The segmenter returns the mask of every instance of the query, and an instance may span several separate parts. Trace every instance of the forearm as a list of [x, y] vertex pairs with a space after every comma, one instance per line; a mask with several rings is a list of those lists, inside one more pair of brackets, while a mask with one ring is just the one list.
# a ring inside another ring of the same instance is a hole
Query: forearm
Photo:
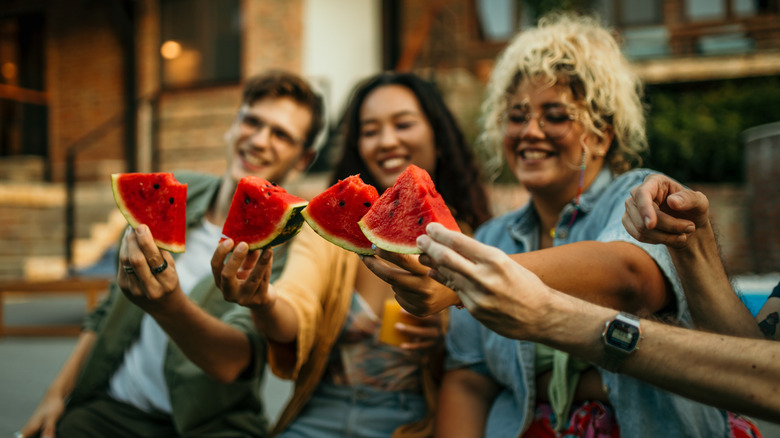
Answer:
[[77, 379], [80, 373], [85, 361], [92, 349], [97, 338], [97, 334], [94, 331], [86, 330], [81, 332], [73, 351], [66, 361], [58, 374], [48, 389], [46, 396], [56, 397], [63, 400], [68, 397], [73, 390]]
[[[619, 371], [675, 393], [710, 405], [772, 421], [780, 420], [780, 399], [776, 395], [780, 387], [777, 377], [780, 373], [780, 344], [759, 340], [731, 337], [681, 328], [647, 320], [641, 320], [642, 337], [635, 352], [628, 357]], [[553, 294], [549, 324], [536, 330], [542, 337], [535, 340], [570, 353], [599, 365], [605, 352], [601, 336], [605, 323], [615, 317], [616, 311], [583, 302], [561, 294]]]
[[246, 334], [237, 328], [212, 316], [193, 302], [183, 292], [170, 295], [165, 311], [149, 311], [151, 315], [188, 358], [200, 368], [220, 382], [229, 383], [233, 381], [252, 363], [253, 348]]
[[686, 246], [678, 249], [670, 248], [672, 259], [680, 275], [681, 282], [686, 295], [695, 326], [701, 329], [737, 336], [761, 338], [762, 334], [753, 317], [734, 291], [722, 264], [716, 240], [708, 221], [706, 226], [691, 234]]
[[253, 321], [258, 330], [268, 339], [275, 342], [284, 344], [293, 342], [297, 339], [298, 329], [298, 318], [292, 306], [286, 300], [277, 298], [273, 303], [266, 307], [256, 308], [251, 309]]
[[643, 315], [648, 315], [663, 309], [672, 297], [672, 293], [668, 290], [665, 278], [653, 259], [639, 247], [627, 242], [606, 242], [584, 241], [526, 253], [511, 255], [511, 258], [535, 274], [545, 283], [552, 288], [600, 305]]

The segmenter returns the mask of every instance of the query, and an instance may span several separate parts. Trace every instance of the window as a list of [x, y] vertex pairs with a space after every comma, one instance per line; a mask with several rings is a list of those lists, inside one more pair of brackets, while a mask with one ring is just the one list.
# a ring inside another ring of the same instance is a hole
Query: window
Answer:
[[0, 18], [0, 156], [28, 155], [45, 157], [47, 153], [48, 140], [47, 136], [48, 112], [44, 90], [44, 21], [42, 15], [33, 14], [15, 17]]
[[239, 0], [161, 0], [161, 41], [160, 52], [162, 59], [162, 85], [168, 89], [205, 83], [232, 82], [240, 80], [240, 19]]

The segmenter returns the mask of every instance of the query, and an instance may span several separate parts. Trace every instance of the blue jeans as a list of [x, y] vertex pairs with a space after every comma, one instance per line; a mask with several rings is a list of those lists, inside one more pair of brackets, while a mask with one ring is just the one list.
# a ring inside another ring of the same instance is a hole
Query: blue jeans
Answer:
[[343, 386], [320, 383], [312, 397], [292, 424], [278, 436], [282, 438], [313, 437], [358, 438], [390, 437], [395, 429], [401, 426], [425, 418], [427, 408], [423, 395], [416, 393], [390, 392], [364, 386]]

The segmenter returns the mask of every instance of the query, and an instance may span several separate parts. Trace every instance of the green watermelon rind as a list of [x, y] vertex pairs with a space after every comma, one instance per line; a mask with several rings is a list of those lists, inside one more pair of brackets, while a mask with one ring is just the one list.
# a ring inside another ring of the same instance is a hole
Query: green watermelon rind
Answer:
[[265, 249], [277, 246], [287, 241], [299, 233], [304, 222], [301, 212], [309, 202], [302, 201], [297, 203], [288, 205], [288, 206], [278, 223], [279, 225], [264, 239], [254, 242], [246, 242], [250, 250]]
[[[120, 212], [125, 218], [130, 226], [135, 229], [142, 224], [130, 213], [129, 208], [119, 193], [118, 184], [118, 180], [124, 174], [116, 173], [111, 175], [112, 187], [112, 191], [115, 202]], [[185, 250], [185, 244], [183, 243], [179, 245], [172, 243], [162, 241], [158, 238], [154, 236], [154, 241], [157, 247], [173, 253], [183, 253]]]
[[303, 209], [302, 215], [311, 228], [319, 235], [330, 242], [344, 249], [363, 255], [373, 255], [375, 252], [369, 247], [360, 247], [344, 239], [342, 239], [328, 232], [322, 227], [311, 217], [306, 209]]
[[420, 254], [423, 252], [415, 245], [408, 245], [390, 241], [382, 238], [377, 235], [361, 220], [357, 223], [369, 241], [370, 241], [377, 247], [387, 251], [403, 254]]

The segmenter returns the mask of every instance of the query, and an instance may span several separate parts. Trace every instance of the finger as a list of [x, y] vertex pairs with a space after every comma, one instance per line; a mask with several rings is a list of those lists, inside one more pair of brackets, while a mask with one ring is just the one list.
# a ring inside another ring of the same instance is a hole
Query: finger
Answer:
[[462, 255], [444, 244], [440, 243], [434, 239], [439, 238], [438, 234], [432, 234], [428, 235], [423, 235], [418, 237], [417, 241], [420, 248], [433, 259], [437, 266], [437, 272], [442, 273], [442, 268], [446, 268], [469, 275], [473, 273], [475, 267], [474, 263], [467, 259]]
[[374, 273], [378, 277], [385, 282], [392, 285], [395, 284], [399, 284], [403, 283], [405, 277], [407, 277], [411, 275], [409, 271], [392, 265], [380, 258], [376, 257], [364, 257], [362, 261], [366, 267]]
[[125, 267], [131, 266], [129, 260], [127, 246], [127, 242], [128, 237], [131, 232], [132, 228], [128, 226], [125, 230], [122, 237], [120, 241], [117, 263], [117, 283], [120, 283], [120, 288], [122, 282], [126, 281], [127, 277], [130, 275], [125, 271]]
[[262, 287], [266, 287], [270, 280], [271, 267], [273, 252], [272, 248], [267, 248], [261, 251], [251, 251], [242, 266], [251, 266], [246, 264], [249, 260], [253, 259], [250, 272], [244, 284], [250, 290], [254, 291], [258, 289], [258, 286]]
[[435, 346], [438, 342], [429, 340], [427, 341], [423, 341], [419, 340], [421, 341], [407, 342], [402, 343], [398, 346], [402, 349], [407, 350], [427, 350]]
[[[139, 248], [146, 260], [151, 272], [151, 268], [162, 266], [167, 260], [161, 251], [156, 245], [152, 234], [147, 225], [140, 225], [136, 230], [136, 240]], [[159, 274], [156, 276], [165, 275], [167, 269]], [[156, 278], [154, 274], [152, 278]]]
[[222, 269], [221, 276], [222, 293], [227, 298], [231, 298], [232, 301], [236, 301], [239, 290], [238, 283], [238, 271], [243, 265], [249, 251], [249, 246], [244, 242], [240, 242], [233, 248], [233, 252], [228, 258]]
[[[458, 254], [464, 259], [475, 263], [488, 262], [492, 260], [499, 255], [503, 255], [503, 252], [491, 246], [479, 242], [471, 238], [460, 232], [452, 231], [437, 223], [431, 223], [426, 228], [426, 235], [436, 242], [449, 248]], [[437, 258], [432, 258], [438, 262]], [[431, 252], [423, 251], [429, 254]]]
[[212, 273], [216, 286], [221, 289], [222, 273], [226, 259], [231, 250], [233, 249], [234, 243], [232, 239], [225, 239], [219, 243], [211, 259], [211, 265]]
[[641, 185], [633, 188], [630, 192], [630, 197], [626, 202], [627, 210], [630, 204], [635, 208], [644, 226], [648, 229], [654, 229], [657, 219], [656, 215], [657, 207], [656, 198], [660, 189], [657, 179], [647, 177]]
[[407, 335], [412, 338], [417, 338], [421, 340], [435, 340], [442, 336], [442, 332], [437, 326], [421, 326], [409, 324], [396, 323], [394, 328], [400, 332]]
[[707, 214], [709, 205], [707, 197], [701, 192], [690, 190], [683, 190], [672, 194], [667, 197], [667, 205], [673, 210], [683, 212], [687, 212], [691, 215], [699, 216]]
[[376, 248], [375, 253], [376, 256], [393, 264], [409, 272], [417, 274], [423, 275], [427, 272], [427, 268], [419, 263], [417, 255], [395, 253], [393, 252], [384, 250], [380, 248]]
[[244, 260], [237, 273], [237, 278], [244, 280], [248, 277], [252, 270], [258, 262], [264, 250], [251, 250], [247, 252], [247, 256]]

